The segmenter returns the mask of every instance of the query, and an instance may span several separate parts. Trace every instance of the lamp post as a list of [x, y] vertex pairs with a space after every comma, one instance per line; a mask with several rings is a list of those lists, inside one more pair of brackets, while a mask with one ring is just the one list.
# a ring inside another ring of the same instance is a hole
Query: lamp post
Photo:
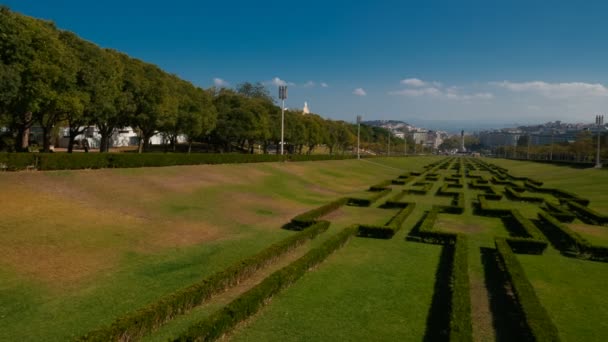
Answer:
[[597, 115], [596, 118], [596, 122], [598, 133], [597, 147], [596, 162], [595, 168], [602, 168], [602, 166], [600, 158], [600, 142], [601, 138], [600, 133], [600, 129], [603, 125], [603, 121], [604, 117], [603, 115]]
[[388, 134], [388, 145], [387, 156], [390, 156], [390, 139], [391, 133], [389, 129]]
[[357, 123], [358, 127], [357, 134], [357, 159], [360, 159], [360, 127], [361, 119], [362, 119], [361, 115], [358, 115], [357, 118]]
[[279, 97], [282, 101], [281, 112], [281, 141], [280, 152], [282, 156], [284, 153], [284, 119], [285, 103], [285, 99], [287, 99], [287, 86], [283, 85], [284, 86], [279, 86]]

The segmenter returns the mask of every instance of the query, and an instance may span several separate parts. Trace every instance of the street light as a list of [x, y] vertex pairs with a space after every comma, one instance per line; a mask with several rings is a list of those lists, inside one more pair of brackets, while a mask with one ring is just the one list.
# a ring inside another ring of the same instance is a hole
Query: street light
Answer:
[[279, 97], [282, 101], [281, 112], [281, 143], [280, 152], [282, 156], [284, 153], [284, 119], [285, 103], [285, 99], [287, 99], [287, 93], [288, 93], [286, 84], [281, 86], [279, 86]]
[[357, 118], [358, 131], [357, 132], [357, 159], [360, 159], [360, 127], [361, 119], [362, 119], [361, 115], [358, 115]]
[[389, 129], [388, 134], [388, 143], [387, 156], [390, 156], [390, 139], [391, 133]]
[[602, 115], [596, 115], [596, 122], [598, 133], [597, 149], [596, 162], [595, 168], [602, 168], [602, 166], [600, 158], [600, 129], [603, 124], [604, 120], [604, 116]]

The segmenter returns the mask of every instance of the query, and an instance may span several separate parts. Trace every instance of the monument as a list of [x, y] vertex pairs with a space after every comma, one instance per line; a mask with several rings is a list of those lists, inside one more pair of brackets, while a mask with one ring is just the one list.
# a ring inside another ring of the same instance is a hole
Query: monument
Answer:
[[305, 102], [304, 105], [302, 112], [304, 115], [309, 114], [310, 114], [310, 111], [308, 107], [307, 102]]
[[466, 152], [465, 145], [464, 134], [464, 130], [461, 130], [461, 144], [459, 152], [463, 153]]

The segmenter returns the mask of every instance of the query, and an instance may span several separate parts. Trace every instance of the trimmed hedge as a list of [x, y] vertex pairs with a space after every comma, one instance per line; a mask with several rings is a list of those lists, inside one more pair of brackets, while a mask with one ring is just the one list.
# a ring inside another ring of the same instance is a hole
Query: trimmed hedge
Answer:
[[456, 240], [457, 234], [453, 233], [443, 232], [435, 230], [434, 226], [438, 216], [441, 211], [441, 207], [437, 206], [433, 206], [431, 210], [427, 214], [420, 226], [416, 237], [408, 237], [409, 240], [417, 240], [428, 243], [445, 245], [446, 244], [453, 244]]
[[541, 304], [535, 292], [522, 267], [505, 239], [497, 238], [495, 243], [499, 258], [504, 267], [509, 281], [512, 285], [513, 292], [518, 304], [521, 309], [526, 327], [530, 334], [531, 340], [538, 341], [558, 341], [560, 340], [556, 326], [554, 325], [545, 309]]
[[276, 243], [266, 248], [260, 252], [206, 278], [200, 282], [179, 290], [162, 298], [155, 302], [135, 311], [126, 314], [116, 319], [111, 325], [92, 331], [77, 340], [84, 341], [101, 341], [130, 340], [137, 339], [156, 329], [165, 322], [196, 307], [215, 295], [237, 284], [282, 255], [327, 230], [330, 223], [326, 221], [320, 221], [315, 224]]
[[518, 253], [535, 254], [542, 254], [547, 247], [548, 243], [545, 237], [539, 229], [528, 219], [522, 216], [520, 212], [516, 209], [512, 209], [510, 217], [504, 219], [506, 222], [506, 228], [515, 236], [507, 238], [506, 240], [514, 251]]
[[392, 184], [392, 180], [386, 180], [374, 185], [373, 185], [369, 187], [368, 191], [374, 192], [386, 190], [388, 186], [389, 186]]
[[[487, 200], [494, 200], [496, 197], [490, 196], [487, 194], [479, 194], [478, 197], [478, 209], [477, 207], [478, 214], [485, 216], [498, 217], [504, 217], [508, 216], [512, 213], [509, 209], [505, 209], [491, 208]], [[496, 198], [498, 201], [500, 198]]]
[[384, 188], [383, 190], [379, 191], [373, 191], [373, 195], [368, 198], [348, 198], [347, 203], [347, 205], [352, 206], [368, 207], [370, 206], [379, 199], [392, 191], [392, 189], [388, 188]]
[[396, 213], [384, 226], [370, 225], [359, 225], [358, 236], [375, 238], [388, 239], [392, 238], [396, 232], [400, 230], [402, 225], [405, 220], [411, 213], [415, 209], [416, 203], [396, 202], [400, 204], [405, 204], [405, 207]]
[[347, 198], [340, 198], [336, 200], [317, 208], [308, 211], [304, 213], [298, 215], [292, 218], [289, 228], [295, 230], [301, 230], [317, 222], [317, 219], [332, 212], [336, 210], [347, 203], [349, 199]]
[[8, 170], [23, 170], [32, 165], [40, 170], [92, 169], [103, 168], [127, 168], [184, 165], [213, 164], [246, 163], [288, 161], [314, 161], [327, 160], [350, 159], [355, 157], [351, 155], [296, 155], [242, 154], [209, 154], [197, 153], [193, 154], [171, 153], [147, 153], [141, 154], [127, 153], [0, 153], [0, 162], [6, 165]]
[[469, 282], [468, 269], [468, 249], [466, 235], [458, 234], [456, 238], [454, 249], [452, 270], [451, 271], [451, 298], [449, 328], [449, 341], [473, 341], [472, 333], [471, 306]]
[[216, 312], [190, 326], [187, 330], [177, 337], [173, 341], [213, 341], [230, 331], [240, 322], [254, 314], [273, 296], [299, 279], [309, 270], [323, 261], [331, 254], [345, 244], [357, 231], [357, 226], [353, 225], [343, 230], [337, 234], [329, 238], [320, 246], [311, 250], [306, 254], [291, 264], [275, 272], [258, 284]]
[[0, 152], [0, 170], [13, 171], [20, 170], [24, 170], [28, 168], [35, 168], [37, 163], [36, 154], [32, 153], [4, 153]]
[[584, 259], [588, 259], [598, 261], [608, 262], [608, 246], [598, 246], [593, 244], [560, 222], [554, 217], [546, 213], [541, 212], [538, 214], [541, 226], [555, 247], [565, 254], [572, 255]]
[[507, 197], [513, 200], [521, 201], [526, 202], [530, 202], [541, 203], [545, 201], [544, 198], [532, 196], [529, 196], [521, 195], [517, 192], [520, 192], [511, 187], [507, 186], [505, 188], [505, 193]]
[[571, 222], [576, 218], [576, 215], [568, 211], [561, 206], [556, 205], [549, 202], [545, 202], [545, 206], [541, 208], [551, 215], [558, 219], [559, 221], [564, 222], [570, 223]]
[[564, 201], [570, 209], [574, 211], [577, 216], [583, 221], [590, 224], [597, 225], [604, 225], [608, 224], [608, 216], [601, 214], [594, 210], [584, 206], [574, 201]]

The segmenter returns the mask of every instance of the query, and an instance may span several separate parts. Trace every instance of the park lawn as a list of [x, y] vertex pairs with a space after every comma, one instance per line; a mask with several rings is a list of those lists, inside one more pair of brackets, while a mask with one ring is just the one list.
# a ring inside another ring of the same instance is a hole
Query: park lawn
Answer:
[[[3, 246], [0, 261], [0, 340], [63, 340], [78, 336], [98, 326], [110, 323], [118, 316], [154, 301], [160, 297], [199, 280], [291, 234], [279, 228], [293, 216], [344, 195], [361, 192], [370, 185], [400, 175], [402, 171], [354, 160], [317, 162], [187, 166], [155, 168], [3, 173], [0, 179], [0, 242]], [[412, 168], [418, 167], [419, 160], [411, 158]]]
[[608, 246], [608, 227], [604, 226], [599, 226], [586, 224], [577, 219], [572, 223], [568, 223], [567, 226], [571, 229], [579, 234], [584, 238], [590, 242], [595, 245], [602, 246]]
[[405, 242], [401, 237], [405, 234], [399, 234], [390, 240], [355, 238], [343, 248], [335, 253], [316, 269], [306, 275], [294, 285], [275, 297], [270, 304], [266, 307], [247, 324], [240, 327], [229, 338], [234, 341], [417, 341], [424, 339], [427, 316], [431, 306], [435, 275], [442, 246]]
[[524, 255], [517, 255], [542, 304], [547, 310], [552, 320], [558, 329], [562, 341], [581, 341], [598, 342], [605, 341], [608, 334], [608, 289], [605, 285], [608, 281], [608, 264], [565, 257], [553, 248], [548, 248], [542, 256]]

